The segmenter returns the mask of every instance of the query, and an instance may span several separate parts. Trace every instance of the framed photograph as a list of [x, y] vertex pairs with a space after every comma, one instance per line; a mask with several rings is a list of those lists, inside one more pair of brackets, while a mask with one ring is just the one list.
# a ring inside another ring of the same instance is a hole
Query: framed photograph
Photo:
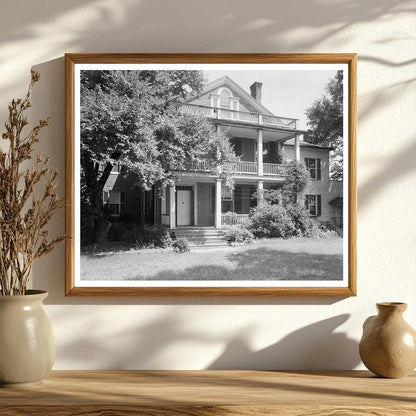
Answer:
[[352, 296], [356, 294], [356, 54], [66, 54], [66, 233], [72, 237], [66, 244], [66, 295], [91, 296]]

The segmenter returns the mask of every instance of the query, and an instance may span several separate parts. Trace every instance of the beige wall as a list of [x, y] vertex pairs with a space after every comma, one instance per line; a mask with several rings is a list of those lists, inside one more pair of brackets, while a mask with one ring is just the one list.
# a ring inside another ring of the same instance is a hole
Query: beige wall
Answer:
[[[415, 2], [399, 0], [330, 0], [290, 1], [260, 0], [254, 3], [237, 0], [203, 2], [191, 0], [78, 0], [34, 2], [15, 0], [0, 3], [0, 121], [5, 119], [9, 99], [24, 94], [31, 66], [42, 72], [42, 80], [36, 89], [33, 101], [33, 119], [52, 116], [52, 124], [42, 136], [41, 150], [50, 155], [58, 168], [64, 171], [64, 64], [62, 56], [66, 52], [358, 52], [358, 296], [350, 299], [320, 298], [235, 299], [71, 298], [64, 298], [64, 252], [62, 247], [37, 263], [34, 272], [34, 286], [51, 291], [45, 308], [52, 320], [57, 342], [56, 369], [131, 368], [178, 369], [233, 368], [353, 368], [362, 366], [356, 349], [365, 317], [375, 312], [376, 301], [404, 301], [410, 304], [406, 317], [416, 327], [416, 208], [415, 73]], [[61, 212], [52, 223], [55, 231], [64, 232], [64, 216]], [[63, 177], [59, 189], [63, 193]]]

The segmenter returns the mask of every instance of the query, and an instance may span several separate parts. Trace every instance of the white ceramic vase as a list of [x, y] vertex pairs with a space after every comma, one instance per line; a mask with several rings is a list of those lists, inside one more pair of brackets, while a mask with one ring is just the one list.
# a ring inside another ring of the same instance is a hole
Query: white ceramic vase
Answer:
[[43, 300], [47, 297], [48, 293], [44, 291], [28, 290], [25, 295], [0, 296], [0, 387], [15, 387], [39, 384], [52, 368], [55, 357], [55, 342], [50, 322], [43, 308]]

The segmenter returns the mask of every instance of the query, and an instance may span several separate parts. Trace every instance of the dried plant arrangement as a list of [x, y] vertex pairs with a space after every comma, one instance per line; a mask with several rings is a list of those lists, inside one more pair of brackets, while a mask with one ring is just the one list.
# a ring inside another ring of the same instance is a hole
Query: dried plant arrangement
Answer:
[[49, 157], [44, 158], [38, 154], [31, 167], [25, 168], [31, 163], [34, 146], [39, 140], [38, 136], [41, 130], [49, 124], [49, 118], [41, 121], [26, 134], [25, 127], [29, 124], [24, 112], [31, 107], [30, 100], [33, 86], [39, 80], [40, 76], [39, 72], [32, 71], [30, 84], [25, 98], [13, 100], [9, 106], [9, 117], [5, 124], [6, 131], [2, 135], [2, 139], [8, 141], [8, 145], [4, 151], [0, 149], [0, 295], [24, 295], [28, 285], [32, 266], [34, 261], [52, 251], [56, 244], [64, 240], [66, 236], [51, 237], [47, 226], [57, 208], [63, 204], [56, 191], [58, 170], [53, 171], [48, 167]]

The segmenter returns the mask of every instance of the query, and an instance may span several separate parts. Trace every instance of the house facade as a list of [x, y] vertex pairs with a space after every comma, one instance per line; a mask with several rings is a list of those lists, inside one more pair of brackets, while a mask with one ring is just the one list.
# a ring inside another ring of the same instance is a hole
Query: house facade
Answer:
[[[285, 182], [288, 174], [288, 162], [292, 160], [305, 163], [310, 175], [311, 180], [305, 193], [305, 203], [310, 215], [325, 223], [332, 220], [341, 202], [342, 207], [342, 186], [334, 187], [329, 178], [329, 154], [331, 148], [311, 144], [302, 140], [304, 131], [297, 128], [297, 119], [276, 116], [262, 105], [262, 84], [254, 81], [248, 93], [230, 78], [226, 76], [207, 84], [199, 96], [175, 105], [176, 112], [203, 115], [219, 130], [224, 131], [229, 138], [240, 161], [236, 163], [233, 173], [233, 189], [224, 186], [220, 174], [214, 174], [205, 161], [192, 164], [186, 171], [176, 172], [177, 179], [175, 185], [158, 191], [146, 192], [134, 187], [134, 179], [127, 173], [121, 175], [118, 168], [114, 169], [104, 188], [104, 202], [112, 215], [126, 214], [143, 221], [167, 225], [172, 229], [191, 226], [220, 228], [232, 224], [246, 222], [251, 208], [257, 203], [253, 195], [258, 191], [269, 188], [276, 189]], [[337, 202], [331, 205], [331, 200]]]

